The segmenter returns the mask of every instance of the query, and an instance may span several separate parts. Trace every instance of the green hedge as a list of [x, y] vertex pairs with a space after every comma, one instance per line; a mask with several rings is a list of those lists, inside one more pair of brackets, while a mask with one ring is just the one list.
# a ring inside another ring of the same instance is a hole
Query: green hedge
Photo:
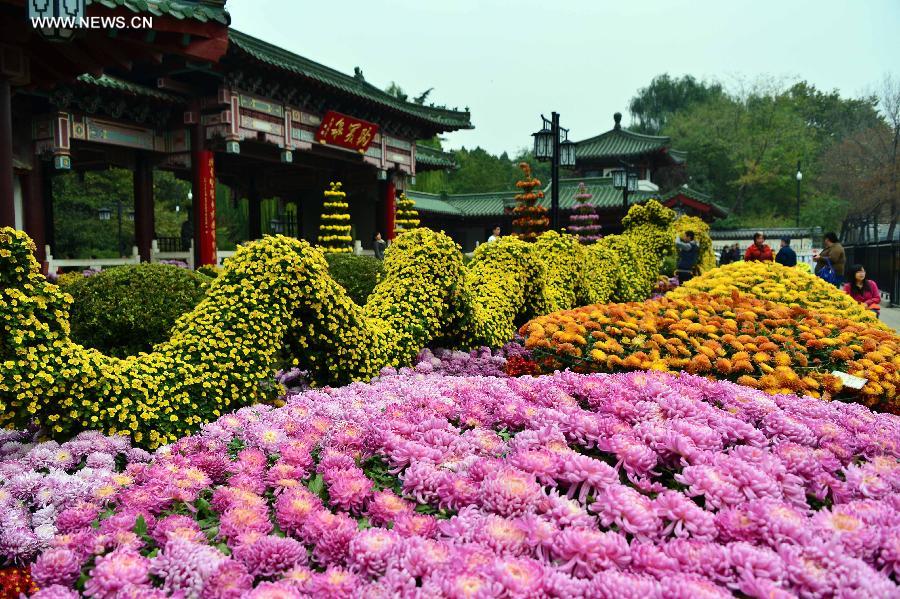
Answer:
[[365, 305], [368, 297], [382, 277], [383, 271], [383, 262], [371, 256], [360, 256], [349, 254], [325, 254], [331, 278], [342, 286], [352, 300], [359, 306]]
[[71, 337], [75, 342], [113, 356], [122, 357], [152, 350], [152, 346], [169, 338], [171, 329], [178, 317], [194, 308], [204, 296], [209, 277], [173, 265], [157, 264], [142, 264], [110, 268], [90, 277], [76, 279], [63, 285], [64, 290], [73, 296], [73, 303], [70, 309]]

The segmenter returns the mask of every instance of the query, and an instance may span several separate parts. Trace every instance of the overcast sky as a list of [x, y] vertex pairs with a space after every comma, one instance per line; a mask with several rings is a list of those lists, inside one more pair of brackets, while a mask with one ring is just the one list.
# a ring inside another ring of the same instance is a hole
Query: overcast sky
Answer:
[[228, 0], [233, 27], [351, 75], [360, 66], [367, 81], [383, 88], [394, 80], [412, 97], [433, 86], [429, 100], [452, 107], [470, 107], [475, 130], [447, 134], [445, 147], [480, 146], [494, 153], [517, 150], [530, 144], [530, 133], [540, 128], [540, 115], [557, 109], [575, 141], [611, 129], [613, 112], [620, 110], [628, 123], [627, 103], [634, 93], [659, 73], [717, 79], [728, 85], [765, 75], [786, 80], [802, 78], [825, 90], [838, 89], [845, 95], [856, 96], [875, 89], [886, 73], [900, 74], [900, 0], [720, 0], [716, 1], [654, 0]]

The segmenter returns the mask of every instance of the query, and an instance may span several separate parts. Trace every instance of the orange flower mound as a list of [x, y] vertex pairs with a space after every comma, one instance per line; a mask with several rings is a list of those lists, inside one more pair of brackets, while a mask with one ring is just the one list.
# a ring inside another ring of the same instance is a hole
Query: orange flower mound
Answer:
[[[543, 373], [566, 367], [578, 372], [618, 372], [632, 370], [682, 371], [727, 380], [772, 393], [794, 393], [827, 399], [855, 400], [877, 410], [900, 413], [897, 391], [900, 386], [900, 336], [871, 323], [854, 321], [735, 293], [730, 296], [697, 295], [685, 298], [668, 297], [639, 303], [599, 304], [539, 317], [525, 324], [520, 330]], [[844, 387], [833, 371], [844, 372], [868, 380], [860, 391]]]

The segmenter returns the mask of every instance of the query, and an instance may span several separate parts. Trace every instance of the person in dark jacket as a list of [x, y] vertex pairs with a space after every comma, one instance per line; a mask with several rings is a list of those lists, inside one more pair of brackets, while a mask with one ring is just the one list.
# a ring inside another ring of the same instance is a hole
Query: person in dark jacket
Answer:
[[694, 277], [694, 269], [699, 259], [699, 244], [695, 239], [695, 233], [687, 230], [681, 238], [676, 237], [675, 244], [678, 251], [678, 259], [676, 266], [675, 274], [681, 284], [682, 284]]
[[375, 257], [380, 260], [384, 260], [384, 254], [386, 247], [386, 242], [383, 240], [380, 232], [376, 232], [374, 237], [373, 248]]
[[721, 250], [719, 263], [721, 267], [722, 266], [732, 263], [734, 260], [734, 258], [731, 246], [726, 246]]
[[781, 246], [775, 258], [775, 262], [776, 262], [785, 266], [792, 267], [796, 266], [797, 262], [797, 257], [795, 251], [790, 246], [790, 238], [785, 237], [781, 239]]

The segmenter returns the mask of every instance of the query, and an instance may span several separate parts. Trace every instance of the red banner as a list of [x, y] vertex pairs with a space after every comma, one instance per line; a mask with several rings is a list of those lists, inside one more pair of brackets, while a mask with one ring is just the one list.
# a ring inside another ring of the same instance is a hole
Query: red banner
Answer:
[[216, 184], [214, 158], [213, 152], [208, 150], [200, 150], [194, 154], [199, 166], [198, 171], [200, 196], [197, 215], [199, 227], [199, 238], [197, 242], [199, 246], [199, 265], [215, 265], [217, 261], [216, 238]]
[[378, 131], [378, 125], [333, 111], [328, 111], [323, 118], [316, 135], [316, 140], [321, 143], [338, 146], [364, 153], [369, 147]]

